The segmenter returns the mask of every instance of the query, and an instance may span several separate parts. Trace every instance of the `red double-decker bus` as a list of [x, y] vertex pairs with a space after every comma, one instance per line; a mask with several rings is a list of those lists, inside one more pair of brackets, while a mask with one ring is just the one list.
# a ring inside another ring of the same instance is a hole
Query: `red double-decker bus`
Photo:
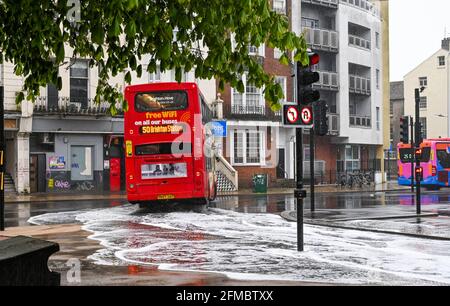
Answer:
[[200, 204], [205, 204], [215, 199], [217, 191], [213, 137], [208, 123], [212, 121], [212, 113], [197, 85], [193, 83], [155, 83], [151, 84], [128, 86], [125, 90], [125, 97], [128, 103], [128, 110], [125, 114], [125, 123], [124, 128], [126, 164], [126, 185], [128, 200], [132, 203], [144, 206], [152, 203], [173, 201], [180, 202], [192, 202]]

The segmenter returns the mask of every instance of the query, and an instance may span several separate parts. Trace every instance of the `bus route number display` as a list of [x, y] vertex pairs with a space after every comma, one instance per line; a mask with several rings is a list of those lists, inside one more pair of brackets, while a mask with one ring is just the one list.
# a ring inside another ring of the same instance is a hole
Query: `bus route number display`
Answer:
[[183, 132], [183, 126], [181, 125], [170, 124], [170, 125], [147, 126], [141, 126], [139, 130], [140, 130], [140, 134], [146, 135], [153, 134], [178, 134]]

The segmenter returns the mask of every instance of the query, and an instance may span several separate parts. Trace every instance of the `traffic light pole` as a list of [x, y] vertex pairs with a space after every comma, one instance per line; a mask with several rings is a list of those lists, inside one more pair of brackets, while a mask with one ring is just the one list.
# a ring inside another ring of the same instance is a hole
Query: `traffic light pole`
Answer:
[[310, 209], [312, 213], [315, 212], [315, 129], [313, 128], [311, 129], [310, 130], [310, 178], [311, 176], [310, 183], [310, 194], [311, 192], [310, 199]]
[[414, 153], [414, 122], [413, 117], [410, 117], [410, 128], [411, 132], [410, 133], [411, 137], [410, 141], [411, 145], [411, 184], [411, 192], [414, 192], [415, 173], [414, 168], [414, 157], [413, 159]]
[[304, 233], [303, 228], [304, 222], [303, 217], [303, 201], [304, 197], [303, 182], [303, 128], [297, 128], [296, 131], [296, 188], [295, 195], [297, 206], [297, 243], [298, 251], [301, 252], [304, 250], [304, 238], [303, 240]]
[[4, 164], [5, 156], [4, 151], [5, 153], [5, 148], [4, 125], [4, 95], [3, 88], [4, 87], [0, 86], [0, 231], [5, 231], [5, 219], [4, 210], [5, 206], [4, 197], [4, 175], [5, 169]]
[[[420, 89], [415, 89], [415, 143], [416, 149], [420, 149], [421, 141], [421, 134], [420, 113], [420, 106], [419, 108], [420, 100]], [[416, 177], [416, 211], [417, 215], [421, 215], [421, 177]], [[416, 168], [420, 168], [420, 164], [421, 160], [418, 158], [416, 158]], [[415, 157], [415, 150], [413, 150]], [[416, 171], [415, 174], [416, 176]]]

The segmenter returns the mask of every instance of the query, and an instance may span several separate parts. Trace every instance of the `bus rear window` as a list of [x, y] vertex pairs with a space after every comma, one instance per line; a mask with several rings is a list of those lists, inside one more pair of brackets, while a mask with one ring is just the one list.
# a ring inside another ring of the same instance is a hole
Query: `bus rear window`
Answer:
[[171, 154], [169, 155], [190, 154], [191, 152], [191, 143], [160, 143], [158, 144], [149, 144], [137, 146], [136, 145], [135, 152], [136, 155], [164, 155]]
[[[399, 151], [400, 155], [400, 159], [402, 163], [407, 163], [413, 161], [411, 160], [415, 161], [414, 154], [413, 150], [409, 148], [404, 148], [406, 149], [400, 149]], [[427, 147], [422, 149], [422, 157], [421, 162], [423, 162], [425, 163], [430, 161], [431, 148], [429, 147]]]
[[135, 99], [135, 110], [138, 112], [147, 112], [170, 111], [183, 110], [187, 109], [188, 103], [187, 93], [184, 91], [161, 91], [157, 92], [153, 92], [141, 93], [136, 94]]

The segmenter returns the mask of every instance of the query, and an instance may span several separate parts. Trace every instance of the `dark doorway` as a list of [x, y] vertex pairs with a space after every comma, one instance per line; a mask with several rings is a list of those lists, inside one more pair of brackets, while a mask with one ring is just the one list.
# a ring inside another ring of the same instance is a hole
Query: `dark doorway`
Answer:
[[46, 181], [45, 177], [46, 167], [46, 159], [45, 154], [32, 154], [30, 160], [30, 193], [42, 192], [46, 192]]
[[287, 178], [287, 175], [285, 161], [285, 150], [284, 148], [280, 148], [279, 150], [278, 148], [278, 159], [277, 174], [277, 178], [279, 179], [283, 179]]

